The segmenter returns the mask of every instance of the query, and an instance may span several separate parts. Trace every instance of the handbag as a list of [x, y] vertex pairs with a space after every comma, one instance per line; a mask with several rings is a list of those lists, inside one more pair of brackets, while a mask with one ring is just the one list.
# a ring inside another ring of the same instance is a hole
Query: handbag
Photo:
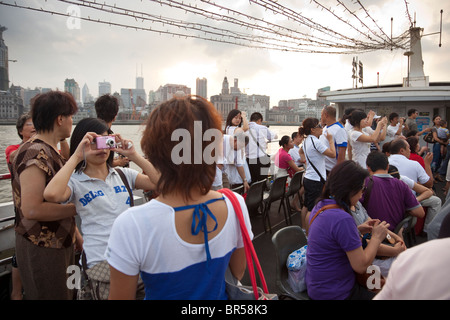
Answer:
[[433, 132], [428, 132], [423, 138], [424, 141], [428, 143], [435, 143], [433, 136]]
[[77, 293], [77, 300], [107, 300], [109, 295], [110, 281], [110, 270], [108, 262], [105, 260], [98, 263], [91, 268], [87, 269], [86, 255], [83, 250], [81, 254], [82, 265], [82, 269], [85, 283], [84, 284]]
[[[248, 272], [251, 280], [252, 286], [243, 286], [234, 277], [229, 269], [227, 270], [225, 278], [226, 287], [226, 291], [229, 300], [278, 300], [278, 296], [275, 294], [270, 294], [268, 291], [267, 285], [254, 247], [247, 230], [240, 205], [234, 193], [229, 189], [225, 189], [217, 190], [225, 195], [226, 195], [232, 204], [240, 225], [241, 232], [243, 239], [246, 259], [248, 268]], [[257, 286], [253, 260], [256, 266], [262, 286], [262, 289]]]

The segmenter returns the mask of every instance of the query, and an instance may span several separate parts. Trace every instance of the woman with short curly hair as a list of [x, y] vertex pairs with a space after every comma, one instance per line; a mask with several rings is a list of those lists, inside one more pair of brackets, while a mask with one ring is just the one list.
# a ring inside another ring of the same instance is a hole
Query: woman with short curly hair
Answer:
[[[158, 106], [150, 115], [141, 142], [141, 148], [149, 160], [161, 175], [156, 188], [161, 193], [158, 197], [141, 206], [129, 209], [116, 219], [110, 237], [107, 251], [108, 261], [111, 267], [111, 284], [110, 299], [134, 299], [138, 276], [140, 273], [145, 285], [146, 299], [227, 299], [225, 288], [225, 273], [228, 267], [237, 279], [241, 279], [246, 267], [245, 256], [239, 224], [229, 199], [221, 193], [211, 190], [216, 170], [216, 158], [222, 144], [221, 116], [210, 102], [198, 96], [186, 96], [179, 98], [174, 98]], [[252, 236], [248, 212], [243, 198], [236, 194], [244, 215], [246, 226]]]

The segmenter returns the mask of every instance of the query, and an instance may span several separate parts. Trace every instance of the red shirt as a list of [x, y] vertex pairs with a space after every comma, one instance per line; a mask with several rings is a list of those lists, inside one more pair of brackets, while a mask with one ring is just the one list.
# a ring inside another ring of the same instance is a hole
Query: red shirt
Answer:
[[413, 160], [419, 162], [424, 169], [425, 169], [425, 165], [424, 160], [422, 157], [417, 154], [411, 152], [410, 154], [410, 158], [408, 159]]
[[15, 151], [19, 148], [21, 144], [16, 144], [18, 145], [11, 145], [6, 148], [5, 151], [6, 158], [7, 164], [10, 164], [10, 154], [14, 151]]

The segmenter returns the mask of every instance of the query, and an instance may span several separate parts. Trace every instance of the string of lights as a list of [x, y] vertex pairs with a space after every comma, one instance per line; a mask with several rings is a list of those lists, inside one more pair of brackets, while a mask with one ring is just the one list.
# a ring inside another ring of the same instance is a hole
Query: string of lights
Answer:
[[[261, 0], [249, 0], [249, 5], [254, 5], [254, 9], [263, 9], [264, 13], [262, 17], [257, 15], [260, 10], [238, 9], [227, 1], [225, 5], [209, 0], [202, 0], [189, 2], [173, 0], [153, 0], [141, 1], [141, 5], [133, 5], [124, 1], [119, 6], [118, 1], [56, 0], [35, 1], [31, 3], [27, 1], [17, 0], [13, 1], [0, 1], [0, 5], [58, 16], [71, 17], [65, 8], [57, 3], [84, 8], [76, 18], [82, 20], [122, 28], [168, 35], [175, 37], [197, 39], [258, 49], [308, 53], [345, 54], [355, 54], [370, 51], [392, 49], [405, 49], [409, 42], [409, 30], [395, 37], [389, 37], [359, 0], [345, 3], [345, 0], [336, 0], [335, 8], [325, 6], [319, 0], [311, 0], [310, 5], [330, 14], [334, 21], [329, 23], [333, 26], [338, 23], [346, 26], [346, 32], [339, 32], [337, 27], [329, 27], [306, 15], [282, 5], [279, 1]], [[405, 1], [407, 19], [412, 23], [408, 8], [408, 3]], [[359, 5], [356, 9], [350, 8], [351, 5]], [[364, 12], [364, 18], [357, 12]], [[336, 12], [338, 8], [342, 8], [342, 12]]]

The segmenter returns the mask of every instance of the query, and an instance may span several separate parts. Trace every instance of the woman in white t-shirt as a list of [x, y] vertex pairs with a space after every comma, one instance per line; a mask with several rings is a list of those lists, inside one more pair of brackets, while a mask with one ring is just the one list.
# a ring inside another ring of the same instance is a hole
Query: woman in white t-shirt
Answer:
[[[142, 136], [141, 148], [160, 175], [157, 185], [159, 196], [143, 205], [131, 208], [118, 217], [114, 223], [110, 237], [106, 254], [111, 269], [111, 287], [109, 299], [134, 299], [139, 274], [142, 278], [145, 286], [146, 299], [187, 300], [228, 299], [225, 289], [225, 275], [228, 268], [233, 276], [240, 280], [243, 276], [246, 268], [245, 251], [239, 221], [229, 198], [221, 193], [210, 189], [215, 176], [217, 152], [222, 143], [222, 119], [216, 108], [207, 100], [198, 96], [185, 96], [173, 98], [161, 104], [152, 111]], [[253, 236], [248, 211], [242, 196], [234, 194], [238, 201], [244, 217], [245, 225], [251, 240]], [[178, 133], [181, 141], [173, 139], [174, 133]]]
[[[226, 120], [224, 134], [232, 136], [234, 132], [237, 128], [241, 128], [247, 136], [247, 131], [249, 130], [249, 126], [247, 118], [246, 112], [236, 109], [232, 109], [229, 113]], [[253, 182], [252, 179], [247, 161], [244, 160], [243, 167], [245, 172], [245, 176], [248, 183], [250, 184]], [[245, 147], [243, 151], [245, 153]], [[244, 159], [245, 160], [245, 154], [244, 155]]]
[[[131, 189], [155, 189], [155, 183], [149, 178], [157, 175], [151, 163], [138, 154], [130, 140], [123, 139], [119, 134], [109, 136], [110, 130], [105, 121], [95, 118], [85, 118], [78, 123], [73, 132], [70, 143], [70, 151], [71, 157], [45, 188], [44, 197], [46, 201], [55, 202], [70, 202], [75, 204], [77, 213], [81, 220], [81, 232], [83, 236], [83, 250], [86, 255], [87, 267], [91, 268], [105, 260], [104, 256], [112, 226], [116, 218], [130, 206], [131, 199], [123, 181], [117, 172], [112, 166], [115, 151], [127, 157], [148, 174], [142, 174], [133, 169], [125, 168], [121, 169]], [[105, 142], [108, 135], [115, 143], [112, 148]]]
[[381, 130], [385, 127], [387, 122], [387, 118], [383, 117], [377, 124], [376, 129], [370, 134], [363, 130], [371, 125], [367, 122], [367, 115], [364, 111], [356, 110], [351, 113], [350, 123], [353, 127], [349, 135], [349, 140], [352, 146], [352, 159], [364, 168], [367, 169], [366, 162], [367, 157], [370, 152], [370, 147], [371, 143], [375, 143], [380, 141], [380, 134]]
[[333, 137], [329, 132], [326, 136], [330, 146], [329, 148], [319, 140], [319, 137], [322, 133], [322, 126], [317, 118], [306, 118], [299, 129], [299, 134], [305, 136], [300, 152], [300, 154], [306, 161], [306, 171], [304, 175], [303, 184], [305, 190], [304, 195], [304, 206], [301, 213], [302, 219], [302, 226], [306, 229], [309, 214], [316, 203], [316, 199], [320, 196], [326, 180], [325, 157], [326, 156], [334, 158], [336, 153]]

